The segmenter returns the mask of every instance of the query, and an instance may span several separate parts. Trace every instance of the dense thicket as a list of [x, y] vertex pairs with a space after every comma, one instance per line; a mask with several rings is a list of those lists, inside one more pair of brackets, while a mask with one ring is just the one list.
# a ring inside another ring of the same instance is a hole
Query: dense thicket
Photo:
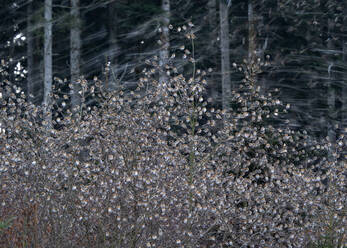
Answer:
[[[323, 243], [342, 248], [346, 242], [346, 160], [341, 156], [346, 144], [343, 136], [336, 147], [310, 137], [305, 131], [300, 132], [286, 128], [273, 127], [264, 120], [275, 117], [288, 108], [270, 94], [263, 95], [256, 81], [257, 75], [261, 72], [258, 64], [239, 66], [246, 76], [240, 87], [233, 92], [233, 109], [224, 111], [207, 108], [205, 72], [197, 68], [185, 78], [172, 63], [165, 70], [169, 80], [162, 84], [156, 80], [158, 71], [162, 70], [157, 57], [147, 61], [148, 65], [135, 90], [126, 95], [123, 88], [110, 93], [97, 78], [93, 82], [81, 81], [83, 103], [87, 95], [98, 96], [100, 106], [92, 108], [82, 104], [79, 111], [70, 112], [64, 119], [54, 118], [52, 123], [60, 125], [59, 131], [43, 124], [46, 108], [38, 107], [27, 101], [23, 92], [9, 81], [3, 81], [1, 89], [1, 159], [1, 227], [0, 242], [3, 247], [144, 247], [238, 247], [242, 246], [283, 247], [303, 247]], [[191, 51], [183, 51], [194, 69], [196, 65]], [[194, 37], [191, 29], [187, 28], [186, 37], [194, 43]]]
[[1, 12], [5, 17], [0, 29], [2, 35], [0, 79], [0, 246], [5, 247], [296, 247], [345, 247], [347, 240], [347, 216], [345, 108], [345, 6], [335, 0], [325, 1], [221, 1], [212, 0], [196, 1], [90, 0], [86, 1], [48, 0], [44, 3], [36, 1], [2, 1]]

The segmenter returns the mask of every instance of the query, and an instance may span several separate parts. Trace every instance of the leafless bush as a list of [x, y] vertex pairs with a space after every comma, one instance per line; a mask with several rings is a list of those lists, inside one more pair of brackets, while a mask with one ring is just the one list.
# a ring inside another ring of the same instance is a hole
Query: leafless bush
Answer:
[[[346, 244], [346, 208], [347, 204], [346, 185], [346, 158], [339, 156], [346, 143], [343, 137], [336, 148], [326, 142], [313, 140], [307, 133], [274, 127], [263, 121], [279, 114], [287, 108], [270, 95], [262, 96], [256, 85], [255, 76], [260, 70], [259, 63], [241, 67], [246, 74], [240, 90], [233, 92], [233, 109], [229, 111], [216, 110], [209, 107], [205, 94], [205, 72], [195, 69], [190, 78], [185, 78], [171, 62], [164, 70], [170, 76], [169, 81], [160, 86], [155, 79], [159, 70], [163, 70], [153, 58], [134, 92], [124, 93], [121, 89], [112, 93], [104, 91], [97, 80], [92, 85], [82, 82], [85, 92], [99, 99], [98, 107], [90, 107], [83, 104], [78, 112], [53, 115], [54, 125], [60, 128], [48, 130], [43, 123], [42, 109], [27, 102], [21, 90], [7, 81], [2, 82], [0, 102], [1, 106], [0, 167], [0, 219], [3, 223], [11, 218], [11, 223], [0, 230], [0, 247], [303, 247], [317, 240], [333, 226], [335, 245], [342, 247]], [[194, 57], [188, 50], [183, 49], [184, 56], [195, 65]], [[187, 28], [187, 38], [193, 41], [194, 37]], [[63, 101], [58, 101], [55, 109], [62, 108]]]

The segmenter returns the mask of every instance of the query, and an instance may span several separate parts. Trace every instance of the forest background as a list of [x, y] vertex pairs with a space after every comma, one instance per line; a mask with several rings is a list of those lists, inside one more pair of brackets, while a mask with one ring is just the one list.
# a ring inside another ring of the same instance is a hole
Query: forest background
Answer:
[[[65, 106], [66, 109], [79, 104], [77, 80], [83, 77], [91, 82], [94, 77], [101, 79], [110, 90], [121, 85], [130, 90], [135, 86], [146, 66], [145, 60], [158, 55], [163, 66], [168, 57], [173, 55], [175, 50], [182, 48], [182, 36], [177, 27], [190, 22], [194, 24], [194, 33], [197, 38], [194, 42], [196, 67], [206, 70], [213, 69], [208, 76], [208, 93], [216, 107], [227, 107], [231, 91], [237, 87], [243, 76], [236, 68], [244, 61], [259, 59], [264, 64], [262, 73], [258, 75], [258, 81], [264, 92], [277, 88], [280, 100], [292, 106], [288, 118], [291, 124], [278, 122], [282, 125], [289, 125], [293, 128], [308, 130], [322, 139], [328, 136], [332, 142], [343, 132], [347, 124], [346, 41], [347, 17], [347, 1], [327, 0], [290, 1], [278, 0], [201, 0], [195, 1], [171, 0], [53, 0], [39, 1], [17, 0], [2, 0], [1, 5], [1, 30], [0, 54], [3, 68], [7, 73], [2, 76], [24, 89], [34, 103], [39, 105], [47, 102], [51, 91], [58, 88], [69, 96]], [[193, 70], [190, 62], [180, 55], [172, 60], [180, 64], [180, 69], [188, 72]], [[165, 81], [165, 75], [158, 75], [160, 82]], [[96, 99], [89, 99], [88, 104], [95, 104]]]

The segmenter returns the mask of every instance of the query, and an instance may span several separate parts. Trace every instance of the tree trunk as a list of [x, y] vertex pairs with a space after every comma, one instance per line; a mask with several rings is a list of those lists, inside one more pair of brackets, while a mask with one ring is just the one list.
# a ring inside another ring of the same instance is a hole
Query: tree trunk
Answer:
[[162, 23], [161, 30], [162, 28], [162, 33], [160, 39], [162, 44], [160, 45], [162, 46], [160, 50], [160, 65], [161, 69], [159, 77], [159, 82], [161, 86], [162, 84], [168, 80], [166, 73], [165, 65], [166, 65], [168, 61], [169, 51], [170, 42], [169, 41], [169, 29], [168, 27], [170, 23], [170, 0], [162, 0], [162, 4], [161, 7], [163, 12]]
[[33, 76], [34, 68], [34, 57], [33, 51], [34, 53], [33, 32], [33, 23], [32, 19], [33, 11], [33, 1], [31, 0], [28, 2], [27, 9], [27, 35], [26, 33], [27, 39], [27, 96], [29, 101], [32, 102], [34, 95], [34, 80]]
[[52, 0], [45, 0], [44, 15], [44, 21], [45, 19], [44, 27], [44, 97], [43, 101], [46, 126], [49, 128], [52, 126], [52, 115], [50, 107], [51, 102], [52, 84]]
[[[342, 115], [341, 122], [342, 122], [341, 126], [342, 126], [344, 130], [343, 130], [347, 135], [347, 74], [346, 69], [343, 70], [342, 93], [342, 98], [341, 96], [342, 102]], [[347, 62], [347, 0], [344, 0], [343, 23], [343, 57], [344, 67], [345, 69], [346, 68]]]
[[222, 85], [222, 102], [223, 110], [229, 110], [230, 106], [231, 89], [230, 68], [230, 52], [229, 45], [230, 47], [229, 40], [229, 27], [228, 8], [224, 1], [225, 0], [220, 0], [220, 6], [219, 10], [220, 14], [220, 30], [221, 52], [221, 63]]
[[[336, 94], [334, 86], [334, 82], [336, 81], [335, 77], [335, 73], [333, 71], [334, 66], [334, 62], [331, 57], [331, 56], [328, 55], [328, 92], [327, 101], [328, 105], [327, 126], [327, 133], [330, 142], [335, 143], [336, 141], [336, 132], [335, 127], [336, 121], [335, 94]], [[333, 34], [332, 30], [334, 23], [329, 17], [328, 22], [328, 36], [329, 38], [327, 47], [329, 52], [330, 51], [334, 49], [332, 42], [332, 38]]]
[[106, 79], [108, 85], [104, 85], [110, 90], [114, 90], [118, 88], [119, 88], [119, 86], [117, 80], [116, 80], [119, 73], [117, 70], [118, 68], [117, 58], [116, 57], [119, 50], [117, 38], [117, 33], [118, 21], [116, 9], [116, 3], [112, 1], [109, 5], [108, 12], [109, 15], [108, 20], [109, 42], [108, 58], [107, 59], [110, 64], [109, 67], [109, 71], [107, 72]]
[[252, 0], [248, 0], [248, 61], [250, 65], [255, 62], [256, 43], [255, 38], [256, 40], [255, 25], [255, 20], [253, 10], [253, 5]]
[[76, 111], [76, 107], [78, 109], [81, 103], [81, 94], [79, 93], [81, 89], [81, 85], [79, 81], [80, 73], [80, 59], [81, 39], [80, 35], [81, 33], [80, 24], [81, 24], [80, 20], [79, 5], [79, 0], [71, 0], [71, 16], [72, 20], [70, 34], [70, 70], [72, 87], [71, 98], [71, 107], [73, 111]]
[[[211, 49], [213, 48], [214, 42], [216, 40], [217, 36], [215, 33], [215, 29], [217, 21], [216, 8], [216, 0], [209, 0], [208, 3], [208, 18], [210, 42], [209, 47]], [[210, 47], [211, 45], [212, 47]]]
[[[217, 38], [216, 30], [217, 24], [217, 14], [216, 12], [217, 8], [217, 4], [216, 0], [209, 0], [207, 5], [208, 9], [208, 13], [209, 35], [208, 52], [210, 60], [209, 58], [211, 65], [212, 68], [217, 67], [218, 63], [218, 58], [219, 57], [215, 56], [216, 52], [215, 46]], [[211, 90], [211, 94], [213, 99], [218, 99], [218, 86], [215, 84], [219, 81], [211, 75], [209, 82], [209, 87]]]

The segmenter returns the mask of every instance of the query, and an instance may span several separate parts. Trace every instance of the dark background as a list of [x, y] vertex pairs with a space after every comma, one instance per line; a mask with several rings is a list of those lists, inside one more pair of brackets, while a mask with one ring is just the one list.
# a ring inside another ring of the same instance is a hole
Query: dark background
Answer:
[[[347, 1], [333, 0], [291, 0], [231, 0], [228, 9], [229, 19], [230, 63], [242, 63], [249, 53], [249, 3], [253, 4], [256, 49], [261, 60], [269, 64], [258, 77], [258, 82], [265, 91], [276, 88], [280, 89], [279, 97], [285, 104], [290, 103], [292, 107], [288, 117], [291, 121], [290, 125], [297, 129], [305, 129], [320, 137], [326, 137], [331, 130], [337, 135], [343, 132], [347, 125], [346, 58]], [[91, 81], [96, 76], [104, 81], [106, 77], [113, 78], [122, 78], [121, 84], [129, 88], [135, 85], [145, 67], [145, 59], [159, 54], [159, 46], [157, 42], [160, 38], [160, 17], [163, 13], [160, 0], [80, 0], [81, 32], [81, 75]], [[2, 69], [8, 73], [2, 74], [1, 80], [10, 80], [27, 91], [28, 85], [33, 84], [35, 104], [40, 105], [43, 99], [43, 45], [44, 1], [12, 0], [3, 0], [0, 4], [0, 56], [2, 60]], [[196, 31], [195, 50], [198, 68], [204, 69], [213, 68], [213, 72], [208, 75], [208, 94], [213, 97], [213, 104], [221, 108], [221, 61], [219, 9], [220, 4], [219, 0], [170, 0], [170, 22], [174, 28], [170, 33], [170, 50], [175, 51], [186, 42], [182, 34], [177, 32], [177, 27], [192, 22]], [[67, 85], [70, 77], [70, 31], [73, 20], [70, 15], [70, 0], [53, 0], [53, 78], [67, 79], [64, 84], [52, 83], [69, 93]], [[26, 34], [28, 30], [28, 18], [32, 23], [34, 67], [31, 72], [27, 71], [27, 59], [28, 55]], [[243, 75], [230, 66], [231, 83], [235, 85], [240, 83]], [[175, 60], [187, 74], [192, 70], [178, 55]], [[208, 7], [210, 3], [215, 4], [215, 16], [211, 18]], [[105, 68], [109, 60], [113, 75], [106, 75]], [[32, 76], [30, 83], [27, 78], [29, 72]]]

